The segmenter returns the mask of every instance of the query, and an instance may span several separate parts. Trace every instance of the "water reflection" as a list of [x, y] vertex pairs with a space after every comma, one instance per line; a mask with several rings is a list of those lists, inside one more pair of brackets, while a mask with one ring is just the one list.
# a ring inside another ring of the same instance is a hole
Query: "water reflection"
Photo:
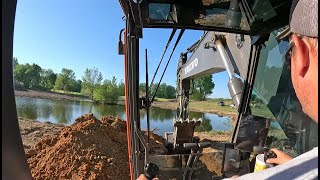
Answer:
[[46, 119], [49, 119], [50, 116], [52, 111], [53, 111], [52, 106], [47, 105], [43, 105], [45, 106], [42, 106], [42, 111], [38, 112], [41, 114], [39, 115]]
[[27, 99], [21, 99], [19, 105], [17, 102], [17, 114], [21, 117], [33, 119], [37, 119], [37, 111], [38, 109], [36, 103], [33, 99], [29, 98], [31, 99], [25, 98]]
[[52, 114], [55, 119], [56, 119], [58, 123], [65, 124], [69, 124], [71, 122], [73, 109], [72, 108], [72, 104], [56, 103], [54, 103], [52, 104], [53, 108]]
[[95, 116], [99, 118], [106, 115], [110, 115], [116, 117], [121, 117], [119, 118], [125, 119], [125, 106], [115, 105], [93, 105], [92, 112]]
[[212, 130], [212, 126], [210, 122], [211, 122], [211, 120], [204, 117], [203, 119], [202, 117], [202, 124], [201, 122], [200, 126], [195, 127], [195, 131], [198, 132], [210, 131]]
[[175, 117], [176, 114], [175, 111], [171, 110], [164, 109], [158, 108], [150, 108], [150, 118], [151, 116], [153, 121], [158, 121], [162, 122], [170, 120], [172, 121], [173, 120], [172, 117]]
[[[119, 105], [100, 105], [89, 102], [82, 101], [80, 102], [43, 99], [19, 97], [16, 97], [16, 103], [18, 116], [21, 117], [37, 120], [42, 122], [49, 121], [53, 123], [61, 123], [67, 125], [73, 124], [75, 119], [84, 114], [92, 112], [97, 118], [107, 115], [115, 116], [126, 120], [125, 106]], [[169, 110], [152, 107], [150, 109], [150, 129], [160, 129], [154, 132], [162, 136], [166, 132], [173, 132], [173, 120], [176, 115], [176, 110]], [[203, 121], [201, 126], [196, 128], [196, 131], [223, 130], [228, 130], [233, 127], [227, 124], [231, 124], [231, 118], [227, 117], [220, 117], [214, 114], [197, 112], [190, 112], [190, 117], [198, 119], [198, 118], [202, 118]], [[141, 129], [147, 129], [146, 115], [146, 111], [140, 109]]]

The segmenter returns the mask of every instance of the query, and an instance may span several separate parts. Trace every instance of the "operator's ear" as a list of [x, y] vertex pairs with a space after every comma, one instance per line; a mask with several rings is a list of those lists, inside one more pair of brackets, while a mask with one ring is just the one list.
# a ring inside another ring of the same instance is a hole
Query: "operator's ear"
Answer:
[[308, 45], [304, 39], [298, 38], [298, 36], [294, 34], [293, 36], [292, 34], [292, 39], [294, 43], [294, 49], [293, 56], [296, 57], [292, 60], [296, 62], [291, 62], [292, 64], [294, 63], [295, 65], [295, 70], [298, 74], [300, 76], [304, 77], [305, 75], [308, 71], [310, 63], [309, 54], [309, 49]]

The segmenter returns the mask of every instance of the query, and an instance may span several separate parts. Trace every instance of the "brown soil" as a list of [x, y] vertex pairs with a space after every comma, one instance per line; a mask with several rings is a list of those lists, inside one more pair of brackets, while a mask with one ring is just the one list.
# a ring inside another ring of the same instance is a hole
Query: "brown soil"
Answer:
[[198, 136], [200, 139], [200, 141], [207, 141], [211, 142], [211, 147], [207, 148], [206, 147], [203, 151], [204, 153], [217, 152], [222, 152], [224, 147], [223, 143], [226, 142], [230, 142], [230, 139], [232, 134], [230, 133], [226, 133], [214, 134], [214, 135], [207, 132], [196, 132], [195, 131], [194, 136]]
[[[130, 179], [128, 162], [126, 132], [126, 124], [123, 120], [109, 116], [102, 117], [99, 121], [91, 114], [87, 114], [76, 119], [75, 123], [70, 126], [66, 126], [49, 123], [43, 123], [27, 119], [19, 118], [19, 123], [24, 146], [31, 172], [34, 179], [119, 179], [121, 180]], [[204, 153], [213, 153], [210, 155], [205, 155], [199, 158], [207, 166], [208, 170], [220, 176], [223, 143], [221, 143], [229, 140], [230, 134], [217, 134], [213, 135], [202, 132], [196, 132], [195, 136], [199, 136], [201, 141], [211, 141], [211, 148], [204, 148]], [[156, 155], [168, 153], [164, 147], [164, 139], [160, 136], [150, 132], [150, 154]], [[143, 132], [146, 139], [147, 137], [147, 132]]]
[[[118, 179], [122, 180], [130, 179], [128, 159], [126, 133], [126, 124], [123, 120], [109, 116], [102, 117], [99, 121], [91, 114], [87, 114], [76, 119], [75, 123], [70, 126], [63, 126], [46, 123], [42, 123], [24, 119], [20, 119], [20, 125], [23, 141], [32, 175], [34, 179]], [[154, 154], [164, 153], [163, 149], [164, 139], [152, 133], [150, 139], [151, 148]], [[39, 142], [33, 146], [32, 142]]]
[[73, 125], [64, 127], [58, 135], [49, 135], [43, 138], [31, 149], [27, 152], [28, 160], [32, 175], [34, 179], [125, 179], [130, 179], [129, 172], [127, 149], [126, 135], [124, 131], [121, 130], [117, 124], [121, 124], [120, 120], [114, 124], [104, 121], [97, 120], [92, 114], [88, 114], [76, 119], [76, 121]]
[[203, 153], [207, 153], [209, 154], [205, 154], [199, 158], [200, 161], [205, 164], [208, 170], [218, 176], [222, 175], [221, 171], [222, 165], [223, 149], [224, 147], [223, 142], [229, 142], [230, 140], [231, 135], [230, 133], [216, 134], [213, 135], [206, 132], [196, 132], [195, 131], [194, 136], [198, 136], [200, 139], [200, 141], [207, 141], [211, 142], [211, 147], [203, 149]]
[[81, 101], [91, 101], [91, 100], [84, 96], [79, 95], [65, 94], [60, 93], [43, 91], [27, 90], [23, 91], [15, 90], [15, 96], [22, 97], [38, 98], [45, 99], [49, 99], [64, 100]]
[[49, 123], [51, 122], [46, 122], [44, 123], [33, 120], [23, 118], [19, 118], [19, 123], [21, 136], [23, 141], [23, 144], [25, 152], [26, 152], [31, 149], [30, 148], [34, 147], [36, 143], [40, 141], [40, 139], [44, 137], [45, 136], [52, 135], [56, 135], [60, 134], [61, 129], [65, 126], [57, 124], [55, 124]]

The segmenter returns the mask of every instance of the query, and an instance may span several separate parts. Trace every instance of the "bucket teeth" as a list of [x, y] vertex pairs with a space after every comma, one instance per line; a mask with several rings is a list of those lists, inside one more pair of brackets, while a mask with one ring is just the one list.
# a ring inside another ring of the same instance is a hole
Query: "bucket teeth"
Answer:
[[189, 123], [195, 123], [200, 122], [201, 123], [202, 122], [202, 118], [196, 119], [194, 118], [190, 120], [189, 118], [188, 118], [184, 120], [181, 118], [177, 119], [175, 119], [173, 120], [174, 124], [177, 123], [186, 123], [184, 122]]
[[201, 124], [202, 120], [201, 118], [198, 119], [194, 118], [190, 119], [190, 118], [185, 119], [179, 118], [180, 119], [175, 119], [173, 120], [174, 126], [174, 131], [173, 135], [174, 143], [174, 147], [182, 147], [183, 143], [191, 143], [193, 140], [194, 128], [199, 125]]

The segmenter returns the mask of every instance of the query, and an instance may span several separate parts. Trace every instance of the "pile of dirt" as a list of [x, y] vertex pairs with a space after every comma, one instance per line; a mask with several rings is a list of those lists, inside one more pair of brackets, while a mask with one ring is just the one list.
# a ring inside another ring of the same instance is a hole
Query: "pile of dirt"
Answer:
[[34, 179], [122, 179], [120, 180], [130, 179], [127, 148], [126, 131], [125, 121], [110, 116], [104, 117], [99, 120], [94, 117], [93, 114], [87, 114], [76, 119], [75, 123], [73, 125], [64, 127], [61, 131], [59, 135], [49, 135], [43, 138], [31, 149], [27, 152], [28, 160], [32, 175]]
[[[153, 133], [154, 132], [150, 132], [149, 135], [149, 140], [150, 138], [149, 145], [149, 154], [152, 155], [165, 155], [169, 152], [168, 151], [165, 147], [165, 139], [162, 137], [158, 135]], [[148, 137], [148, 133], [147, 131], [143, 131], [144, 134], [144, 138], [147, 142]]]
[[[29, 141], [24, 140], [24, 144], [30, 142], [30, 146], [28, 146], [26, 153], [33, 178], [36, 179], [114, 179], [125, 180], [130, 178], [127, 148], [126, 121], [110, 116], [105, 116], [98, 120], [91, 114], [86, 114], [76, 119], [74, 124], [64, 127], [59, 125], [55, 127], [53, 124], [37, 122], [33, 128], [30, 122], [23, 119], [19, 120], [20, 127], [25, 127], [22, 132], [23, 137]], [[206, 165], [208, 170], [216, 174], [220, 175], [222, 155], [222, 147], [215, 145], [219, 142], [226, 141], [228, 136], [211, 136], [205, 133], [194, 133], [199, 137], [201, 141], [210, 141], [213, 145], [209, 148], [204, 149], [204, 153], [214, 153], [211, 155], [205, 155], [199, 159]], [[168, 153], [165, 147], [165, 139], [158, 135], [150, 131], [150, 140], [149, 142], [151, 155], [163, 155]], [[147, 140], [147, 132], [143, 131], [144, 138]], [[33, 140], [39, 142], [31, 146]], [[38, 134], [45, 136], [42, 139]], [[48, 133], [54, 130], [55, 133]]]

